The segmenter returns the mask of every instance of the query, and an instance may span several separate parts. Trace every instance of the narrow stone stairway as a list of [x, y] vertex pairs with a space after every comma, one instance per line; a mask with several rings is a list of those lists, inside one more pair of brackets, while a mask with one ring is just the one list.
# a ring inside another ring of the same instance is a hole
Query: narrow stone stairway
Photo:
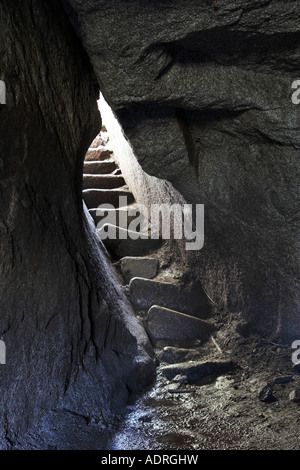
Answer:
[[[182, 346], [191, 347], [196, 344], [207, 341], [214, 330], [213, 324], [207, 320], [210, 315], [211, 303], [200, 285], [190, 288], [168, 278], [166, 283], [163, 271], [160, 267], [160, 251], [163, 241], [159, 239], [151, 239], [151, 226], [143, 238], [133, 239], [128, 236], [128, 227], [138, 212], [139, 207], [122, 174], [114, 158], [113, 152], [109, 147], [109, 136], [104, 126], [92, 143], [86, 155], [84, 163], [83, 186], [83, 198], [97, 227], [97, 231], [111, 256], [115, 266], [123, 278], [125, 291], [137, 315], [143, 323], [154, 346]], [[107, 228], [104, 218], [109, 212], [113, 214], [115, 223], [116, 239], [101, 238], [101, 231]], [[126, 214], [127, 228], [119, 228], [120, 219]], [[97, 207], [103, 204], [111, 204], [102, 214]]]
[[[101, 216], [97, 217], [97, 208], [103, 204], [110, 204], [114, 207], [116, 212], [119, 208], [120, 197], [123, 197], [128, 205], [134, 203], [134, 196], [127, 186], [123, 177], [113, 157], [113, 151], [106, 149], [108, 139], [106, 130], [103, 127], [102, 130], [92, 143], [85, 157], [83, 172], [83, 198], [96, 225], [100, 223]], [[129, 211], [126, 206], [125, 210]]]
[[[163, 241], [159, 239], [151, 239], [146, 232], [143, 238], [132, 237], [133, 233], [128, 231], [129, 226], [139, 212], [139, 206], [136, 202], [134, 196], [128, 187], [121, 172], [116, 163], [112, 151], [107, 148], [109, 139], [108, 138], [106, 129], [102, 128], [101, 132], [92, 143], [85, 157], [83, 172], [83, 199], [97, 227], [98, 233], [104, 244], [114, 259], [119, 259], [125, 256], [136, 256], [145, 255], [159, 248]], [[115, 236], [113, 239], [109, 237], [105, 238], [100, 235], [102, 230], [104, 234], [108, 228], [115, 230]], [[115, 222], [111, 224], [105, 223], [105, 220], [108, 215]], [[104, 210], [99, 210], [99, 205], [111, 205]]]
[[[166, 274], [165, 270], [161, 268], [160, 258], [163, 239], [151, 239], [151, 226], [142, 238], [134, 239], [130, 237], [128, 228], [139, 212], [139, 207], [119, 168], [109, 147], [109, 139], [104, 126], [86, 154], [84, 165], [83, 184], [83, 198], [97, 228], [97, 232], [109, 253], [115, 266], [123, 280], [124, 290], [135, 311], [136, 315], [144, 325], [156, 353], [159, 362], [158, 375], [163, 378], [158, 381], [158, 390], [165, 386], [165, 381], [173, 383], [172, 392], [184, 393], [189, 385], [195, 384], [206, 375], [220, 375], [232, 368], [232, 363], [219, 358], [208, 361], [200, 360], [198, 347], [207, 344], [216, 330], [213, 322], [209, 321], [211, 314], [211, 302], [200, 285], [189, 288]], [[117, 235], [114, 239], [102, 237], [102, 232], [114, 226]], [[104, 219], [109, 212], [116, 225], [107, 224]], [[97, 207], [103, 204], [112, 205], [101, 213]], [[119, 222], [124, 219], [128, 222], [126, 228], [119, 228]], [[188, 352], [194, 352], [194, 361]], [[172, 351], [172, 359], [170, 360], [170, 351]], [[185, 361], [185, 356], [190, 359]]]

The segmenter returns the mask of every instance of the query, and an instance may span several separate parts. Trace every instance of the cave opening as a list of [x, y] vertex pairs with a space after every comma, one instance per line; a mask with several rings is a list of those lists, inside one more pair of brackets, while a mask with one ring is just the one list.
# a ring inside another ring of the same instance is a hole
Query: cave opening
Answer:
[[[82, 180], [83, 199], [94, 222], [98, 236], [109, 248], [113, 257], [119, 259], [121, 255], [117, 255], [112, 239], [140, 239], [138, 243], [132, 243], [126, 247], [129, 253], [141, 256], [152, 252], [161, 247], [163, 239], [170, 257], [178, 257], [185, 262], [187, 257], [183, 249], [183, 240], [185, 240], [185, 250], [199, 250], [203, 247], [204, 239], [204, 206], [199, 204], [187, 204], [183, 196], [167, 180], [153, 176], [143, 170], [143, 166], [125, 133], [116, 115], [101, 93], [97, 103], [101, 118], [102, 125], [101, 129], [90, 145], [84, 160]], [[122, 255], [126, 255], [126, 251], [122, 250]]]
[[[102, 122], [102, 126], [98, 134], [92, 142], [85, 156], [83, 171], [83, 199], [95, 224], [98, 236], [104, 240], [107, 238], [100, 235], [100, 231], [107, 233], [107, 222], [109, 222], [109, 228], [114, 227], [114, 231], [120, 231], [122, 226], [124, 233], [128, 230], [130, 223], [140, 214], [138, 210], [139, 207], [136, 201], [136, 197], [128, 185], [127, 180], [122, 171], [123, 166], [130, 167], [130, 161], [128, 161], [128, 153], [132, 159], [134, 158], [133, 151], [122, 130], [120, 123], [109, 105], [100, 92], [100, 97], [97, 103]], [[140, 232], [143, 224], [136, 225], [136, 231]], [[122, 234], [117, 233], [122, 239]]]

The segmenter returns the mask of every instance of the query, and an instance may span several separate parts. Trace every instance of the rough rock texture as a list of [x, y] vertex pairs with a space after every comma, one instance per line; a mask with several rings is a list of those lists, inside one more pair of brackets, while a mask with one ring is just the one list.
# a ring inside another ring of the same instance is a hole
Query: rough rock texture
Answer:
[[132, 391], [136, 391], [153, 377], [153, 367], [147, 338], [120, 289], [101, 250], [101, 244], [91, 230], [88, 213], [83, 216], [81, 193], [82, 162], [88, 147], [101, 125], [96, 105], [97, 91], [96, 81], [86, 55], [66, 19], [60, 3], [33, 0], [0, 2], [0, 78], [5, 81], [8, 92], [8, 104], [0, 108], [0, 327], [0, 337], [6, 343], [7, 365], [0, 365], [0, 448], [35, 449], [43, 448], [88, 449], [102, 448], [112, 420]]
[[205, 246], [197, 258], [193, 252], [191, 263], [196, 277], [201, 278], [207, 293], [214, 301], [219, 311], [223, 310], [230, 319], [239, 323], [239, 330], [243, 332], [257, 330], [268, 336], [290, 341], [300, 335], [299, 304], [299, 168], [300, 128], [299, 111], [291, 102], [291, 83], [298, 78], [300, 39], [300, 13], [297, 1], [263, 0], [233, 0], [215, 2], [192, 0], [115, 1], [99, 0], [69, 0], [67, 10], [90, 57], [103, 94], [118, 116], [135, 150], [143, 169], [154, 176], [167, 179], [189, 201], [206, 204]]
[[191, 360], [197, 360], [199, 355], [199, 349], [177, 347], [169, 346], [165, 346], [158, 354], [159, 359], [163, 362], [171, 364], [182, 362], [187, 362]]
[[289, 397], [292, 402], [296, 403], [300, 403], [300, 391], [298, 390], [294, 390], [290, 393]]
[[201, 286], [191, 289], [185, 288], [176, 284], [135, 277], [129, 282], [129, 292], [132, 305], [138, 310], [148, 311], [153, 305], [157, 305], [179, 311], [188, 315], [191, 315], [203, 319], [209, 317], [211, 310], [211, 306], [207, 300], [205, 293], [201, 290]]
[[187, 376], [189, 380], [189, 383], [196, 383], [202, 379], [207, 376], [214, 375], [220, 375], [225, 373], [233, 369], [234, 365], [233, 361], [218, 360], [220, 361], [211, 361], [201, 362], [193, 361], [181, 363], [167, 365], [160, 368], [161, 372], [164, 374], [167, 379], [171, 380], [178, 374]]
[[141, 277], [145, 278], [150, 279], [154, 278], [157, 272], [159, 266], [159, 262], [157, 259], [148, 257], [130, 257], [128, 256], [121, 259], [119, 263], [121, 270], [123, 278], [124, 276], [125, 281], [129, 283], [132, 278], [137, 277]]
[[207, 340], [214, 330], [213, 325], [196, 317], [172, 310], [154, 304], [149, 310], [146, 320], [147, 330], [152, 341], [161, 345], [165, 344], [190, 345], [190, 346], [194, 345], [196, 341], [199, 343]]

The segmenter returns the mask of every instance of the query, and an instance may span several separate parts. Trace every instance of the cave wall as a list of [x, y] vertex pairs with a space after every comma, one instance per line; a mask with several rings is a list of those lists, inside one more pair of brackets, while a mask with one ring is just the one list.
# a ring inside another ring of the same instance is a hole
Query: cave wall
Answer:
[[141, 1], [133, 0], [70, 0], [64, 2], [73, 25], [87, 50], [104, 96], [118, 117], [143, 169], [152, 176], [166, 179], [190, 202], [205, 204], [205, 246], [196, 257], [193, 252], [189, 262], [195, 277], [201, 279], [204, 287], [217, 306], [244, 333], [258, 332], [269, 337], [290, 341], [300, 335], [299, 296], [299, 123], [298, 108], [291, 103], [292, 83], [298, 76], [300, 43], [298, 1], [283, 2], [279, 0], [234, 0], [214, 2], [210, 0]]
[[0, 78], [7, 86], [7, 104], [0, 107], [0, 338], [6, 343], [7, 364], [0, 366], [0, 449], [94, 449], [103, 448], [112, 423], [131, 393], [137, 392], [153, 379], [154, 367], [148, 340], [133, 313], [106, 258], [101, 244], [96, 237], [87, 211], [83, 212], [81, 190], [82, 164], [85, 152], [101, 125], [97, 107], [98, 85], [87, 56], [69, 23], [59, 1], [18, 0], [14, 1], [0, 1]]

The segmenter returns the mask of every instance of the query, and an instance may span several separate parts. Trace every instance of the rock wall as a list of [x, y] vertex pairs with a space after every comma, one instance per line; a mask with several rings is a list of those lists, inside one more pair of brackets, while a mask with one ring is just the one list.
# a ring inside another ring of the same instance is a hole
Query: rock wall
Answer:
[[87, 56], [70, 25], [60, 3], [32, 0], [5, 0], [0, 2], [0, 78], [7, 86], [7, 104], [0, 106], [0, 337], [6, 344], [6, 365], [0, 365], [0, 449], [74, 449], [103, 448], [114, 418], [121, 410], [130, 393], [137, 392], [153, 379], [154, 368], [148, 341], [124, 296], [91, 227], [88, 214], [83, 212], [81, 191], [82, 163], [86, 150], [101, 126], [97, 107], [98, 85]]
[[205, 248], [189, 261], [194, 277], [201, 279], [204, 287], [220, 312], [225, 312], [227, 320], [237, 322], [239, 331], [246, 333], [257, 331], [266, 336], [289, 341], [300, 335], [299, 296], [299, 128], [300, 122], [297, 108], [291, 104], [291, 83], [298, 77], [300, 44], [298, 1], [283, 2], [279, 0], [237, 0], [221, 1], [177, 0], [173, 1], [99, 0], [70, 0], [64, 2], [70, 18], [89, 55], [102, 92], [118, 117], [143, 169], [151, 175], [166, 179], [190, 202], [205, 204], [206, 213], [205, 230]]
[[[143, 204], [148, 210], [148, 221], [151, 226], [151, 205], [156, 205], [167, 204], [171, 206], [174, 204], [185, 204], [186, 202], [184, 198], [174, 187], [170, 182], [150, 175], [144, 171], [130, 142], [126, 137], [120, 124], [116, 116], [101, 93], [98, 105], [109, 136], [109, 145], [120, 168], [127, 184], [134, 195], [135, 199], [139, 204]], [[186, 257], [184, 252], [185, 246], [185, 241], [173, 240], [168, 241], [164, 241], [168, 253], [170, 251], [172, 257], [176, 256], [182, 263], [182, 259]], [[178, 224], [182, 225], [182, 218], [181, 213], [172, 212], [170, 215], [171, 219], [170, 225]]]

